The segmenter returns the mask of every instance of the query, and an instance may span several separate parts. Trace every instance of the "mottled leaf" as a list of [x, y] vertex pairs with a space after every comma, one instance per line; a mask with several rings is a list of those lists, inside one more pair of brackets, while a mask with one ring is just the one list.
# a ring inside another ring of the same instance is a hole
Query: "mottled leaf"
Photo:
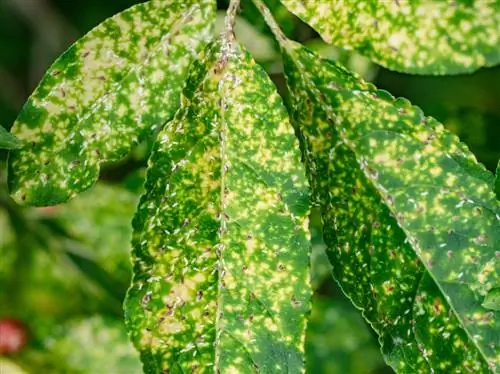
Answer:
[[210, 46], [202, 59], [194, 64], [182, 97], [182, 107], [159, 135], [149, 165], [145, 194], [142, 198], [134, 222], [134, 280], [126, 301], [127, 319], [133, 342], [141, 352], [147, 373], [217, 372], [232, 373], [273, 372], [302, 373], [304, 366], [305, 315], [309, 309], [310, 289], [309, 272], [309, 247], [307, 230], [308, 196], [306, 179], [300, 163], [300, 153], [282, 101], [263, 69], [255, 63], [245, 51], [233, 41], [223, 41]]
[[0, 149], [15, 149], [20, 148], [22, 144], [21, 143], [15, 136], [10, 133], [4, 128], [0, 125]]
[[321, 207], [324, 225], [324, 237], [336, 280], [378, 333], [387, 361], [399, 372], [461, 372], [462, 368], [475, 372], [486, 372], [498, 365], [498, 347], [500, 336], [499, 314], [481, 306], [486, 295], [499, 281], [498, 257], [500, 238], [500, 208], [493, 191], [492, 177], [457, 138], [404, 99], [397, 99], [354, 76], [338, 64], [323, 59], [306, 49], [290, 44], [285, 56], [285, 68], [293, 98], [291, 111], [300, 135], [315, 200]]
[[20, 113], [12, 129], [13, 134], [27, 144], [23, 149], [12, 153], [9, 166], [9, 187], [13, 197], [19, 202], [35, 205], [52, 205], [66, 200], [91, 186], [97, 180], [100, 163], [119, 160], [135, 143], [157, 131], [173, 114], [178, 107], [180, 93], [189, 65], [205, 41], [210, 38], [215, 17], [214, 2], [210, 0], [154, 0], [131, 7], [100, 24], [66, 51], [51, 67]]
[[370, 0], [317, 0], [313, 1], [293, 0], [282, 0], [283, 4], [291, 11], [318, 31], [325, 41], [346, 49], [355, 49], [378, 64], [394, 70], [424, 74], [453, 74], [470, 72], [484, 66], [490, 66], [500, 63], [500, 0], [465, 1], [391, 0], [386, 1]]

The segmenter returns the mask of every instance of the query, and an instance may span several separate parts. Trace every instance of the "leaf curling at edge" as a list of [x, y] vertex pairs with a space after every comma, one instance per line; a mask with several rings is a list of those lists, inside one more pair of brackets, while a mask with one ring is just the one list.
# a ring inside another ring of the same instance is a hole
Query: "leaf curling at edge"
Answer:
[[22, 144], [19, 139], [18, 139], [4, 128], [5, 127], [0, 126], [0, 149], [6, 149], [8, 150], [21, 148]]
[[484, 297], [498, 282], [498, 260], [500, 224], [500, 209], [493, 192], [493, 179], [464, 145], [433, 118], [427, 117], [405, 99], [395, 99], [389, 94], [365, 82], [342, 67], [293, 43], [284, 54], [285, 71], [292, 96], [291, 111], [294, 125], [297, 129], [305, 158], [314, 201], [322, 207], [325, 240], [336, 280], [378, 333], [386, 359], [395, 370], [405, 372], [451, 371], [463, 368], [477, 372], [486, 372], [498, 365], [498, 346], [500, 327], [498, 314], [481, 306]]
[[135, 346], [140, 350], [146, 372], [206, 372], [303, 372], [306, 316], [310, 309], [309, 248], [307, 225], [308, 205], [308, 188], [293, 130], [280, 97], [263, 69], [236, 42], [222, 41], [209, 46], [202, 57], [193, 64], [182, 98], [182, 106], [173, 119], [158, 136], [148, 167], [146, 189], [133, 222], [134, 230], [133, 243], [134, 279], [125, 303], [127, 325]]
[[13, 134], [27, 145], [21, 150], [10, 153], [8, 189], [18, 203], [41, 206], [52, 205], [63, 202], [93, 185], [98, 177], [100, 164], [119, 160], [136, 143], [155, 133], [172, 116], [179, 105], [180, 92], [190, 64], [202, 47], [211, 37], [215, 20], [215, 2], [211, 0], [155, 0], [138, 4], [106, 20], [76, 42], [54, 62], [22, 109], [12, 129]]
[[393, 70], [416, 74], [458, 74], [472, 72], [482, 67], [493, 66], [500, 63], [500, 51], [498, 47], [500, 40], [500, 2], [496, 0], [466, 2], [417, 0], [405, 1], [350, 0], [344, 1], [328, 0], [303, 1], [299, 0], [280, 0], [290, 11], [314, 28], [326, 42], [347, 49], [353, 49], [383, 66]]

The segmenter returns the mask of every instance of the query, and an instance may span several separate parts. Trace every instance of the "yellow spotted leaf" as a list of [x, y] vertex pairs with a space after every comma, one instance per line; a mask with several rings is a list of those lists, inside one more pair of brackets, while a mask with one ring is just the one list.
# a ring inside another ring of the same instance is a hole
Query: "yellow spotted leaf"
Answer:
[[280, 0], [287, 8], [318, 31], [324, 40], [339, 47], [356, 50], [377, 63], [391, 69], [406, 72], [424, 74], [454, 74], [474, 71], [481, 67], [497, 65], [500, 61], [500, 0], [386, 0]]
[[307, 226], [308, 190], [297, 142], [283, 102], [263, 69], [231, 38], [211, 45], [192, 67], [182, 98], [181, 108], [158, 136], [148, 167], [146, 189], [134, 220], [134, 280], [125, 303], [128, 327], [148, 373], [202, 373], [209, 372], [232, 373], [299, 373], [304, 371], [304, 347], [306, 316], [310, 308], [309, 247]]
[[324, 227], [324, 236], [335, 279], [378, 333], [386, 360], [396, 371], [405, 373], [454, 372], [468, 371], [478, 373], [495, 371], [499, 363], [500, 322], [498, 312], [481, 304], [499, 283], [500, 221], [500, 206], [493, 189], [493, 176], [478, 163], [466, 146], [434, 119], [423, 115], [422, 111], [404, 99], [397, 99], [365, 82], [336, 63], [326, 60], [298, 45], [289, 43], [284, 54], [285, 70], [292, 97], [291, 110], [293, 121], [300, 136], [314, 200], [321, 207]]
[[190, 64], [206, 41], [210, 38], [215, 20], [215, 0], [155, 0], [136, 5], [106, 20], [80, 39], [55, 61], [21, 111], [11, 131], [25, 144], [25, 148], [11, 153], [9, 167], [9, 186], [12, 196], [17, 202], [34, 205], [50, 205], [63, 202], [91, 186], [98, 177], [100, 163], [119, 160], [135, 143], [156, 132], [175, 112], [179, 105], [180, 92]]

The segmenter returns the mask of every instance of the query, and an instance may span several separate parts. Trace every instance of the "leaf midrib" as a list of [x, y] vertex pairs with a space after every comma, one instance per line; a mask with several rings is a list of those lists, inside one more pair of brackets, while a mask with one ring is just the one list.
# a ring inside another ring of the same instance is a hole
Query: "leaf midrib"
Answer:
[[224, 73], [219, 79], [217, 89], [220, 96], [217, 105], [216, 103], [219, 114], [220, 127], [219, 134], [219, 142], [221, 162], [220, 168], [221, 184], [219, 193], [221, 206], [219, 240], [216, 246], [220, 246], [220, 251], [217, 255], [217, 298], [216, 303], [217, 305], [215, 327], [215, 334], [214, 371], [220, 373], [220, 358], [221, 354], [219, 341], [221, 336], [222, 330], [220, 327], [221, 323], [220, 321], [223, 317], [222, 294], [222, 278], [221, 274], [224, 270], [223, 258], [223, 252], [225, 249], [223, 242], [223, 237], [227, 229], [226, 210], [226, 199], [225, 194], [226, 180], [227, 136], [227, 124], [224, 115], [226, 107], [223, 87], [220, 87], [220, 83], [225, 81], [227, 67], [231, 56], [230, 52], [233, 50], [234, 46], [227, 40], [223, 40], [222, 43], [228, 43], [230, 48], [219, 47], [220, 54], [218, 62], [215, 64], [223, 63], [222, 69]]

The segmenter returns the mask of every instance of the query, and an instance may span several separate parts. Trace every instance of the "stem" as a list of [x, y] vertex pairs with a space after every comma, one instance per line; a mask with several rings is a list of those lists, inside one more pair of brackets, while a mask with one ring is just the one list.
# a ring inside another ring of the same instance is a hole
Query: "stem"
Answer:
[[259, 11], [262, 15], [266, 23], [283, 49], [291, 49], [292, 46], [289, 39], [287, 38], [274, 18], [271, 12], [262, 0], [252, 0], [255, 5]]
[[235, 20], [236, 22], [236, 17], [240, 4], [240, 0], [231, 0], [231, 1], [227, 10], [227, 12], [225, 20], [225, 32], [227, 40], [231, 40], [231, 41], [235, 39], [234, 30]]

